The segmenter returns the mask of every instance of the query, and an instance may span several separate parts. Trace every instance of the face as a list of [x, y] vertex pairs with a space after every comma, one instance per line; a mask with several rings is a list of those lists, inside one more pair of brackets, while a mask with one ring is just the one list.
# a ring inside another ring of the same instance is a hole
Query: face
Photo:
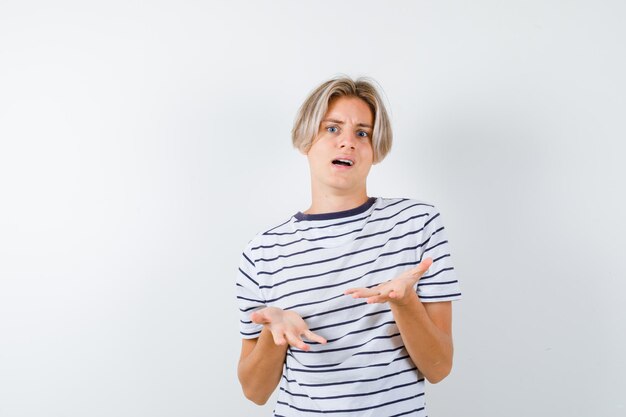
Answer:
[[373, 162], [373, 151], [371, 139], [373, 130], [373, 115], [367, 103], [360, 98], [352, 97], [339, 97], [330, 102], [327, 112], [320, 125], [318, 135], [312, 144], [307, 154], [311, 172], [312, 186], [322, 192], [347, 194], [352, 192], [365, 194], [366, 179]]

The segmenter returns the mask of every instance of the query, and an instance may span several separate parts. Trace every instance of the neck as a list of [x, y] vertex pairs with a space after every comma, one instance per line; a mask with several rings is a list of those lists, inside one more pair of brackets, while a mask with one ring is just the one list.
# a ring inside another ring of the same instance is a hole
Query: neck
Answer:
[[365, 203], [368, 199], [367, 193], [365, 187], [357, 191], [347, 192], [320, 192], [313, 189], [312, 192], [312, 204], [303, 214], [312, 214], [329, 213], [348, 210], [355, 208]]

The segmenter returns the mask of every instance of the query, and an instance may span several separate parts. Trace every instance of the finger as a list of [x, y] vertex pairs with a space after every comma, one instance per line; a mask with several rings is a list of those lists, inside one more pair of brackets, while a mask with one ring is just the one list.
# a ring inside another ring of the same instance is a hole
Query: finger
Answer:
[[327, 343], [326, 339], [320, 336], [309, 330], [308, 330], [303, 333], [303, 334], [307, 339], [313, 341], [317, 342], [321, 344], [325, 344]]
[[254, 323], [259, 324], [264, 324], [269, 323], [269, 320], [267, 316], [261, 311], [255, 311], [257, 312], [253, 312], [250, 316], [250, 320]]
[[350, 295], [354, 298], [364, 298], [371, 297], [377, 295], [381, 294], [380, 293], [379, 289], [375, 288], [357, 288], [359, 289], [355, 289], [348, 295]]
[[286, 336], [287, 342], [292, 346], [305, 351], [309, 350], [309, 346], [298, 336], [295, 335], [291, 333], [287, 333]]
[[424, 259], [420, 262], [415, 269], [415, 273], [419, 273], [421, 275], [420, 276], [424, 273], [429, 269], [433, 262], [432, 258], [429, 257]]
[[414, 281], [417, 282], [424, 274], [430, 267], [432, 264], [432, 258], [426, 258], [420, 262], [417, 266], [407, 271], [405, 277], [409, 278]]
[[282, 333], [278, 332], [272, 332], [273, 340], [274, 338], [274, 343], [278, 346], [284, 346], [287, 342]]
[[388, 296], [391, 291], [393, 291], [394, 287], [392, 283], [388, 283], [388, 285], [381, 285], [378, 289], [378, 295], [382, 297], [388, 297]]
[[360, 287], [362, 288], [353, 288], [349, 289], [344, 292], [345, 295], [352, 295], [356, 298], [361, 297], [363, 293], [371, 291], [373, 289], [365, 287]]
[[371, 297], [367, 298], [366, 302], [369, 304], [379, 303], [383, 303], [387, 301], [389, 299], [385, 296], [376, 295], [376, 296]]

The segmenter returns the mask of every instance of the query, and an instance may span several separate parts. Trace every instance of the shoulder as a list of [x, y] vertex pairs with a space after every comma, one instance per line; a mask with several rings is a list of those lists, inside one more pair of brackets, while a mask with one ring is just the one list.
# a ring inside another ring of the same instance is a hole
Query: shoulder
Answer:
[[433, 203], [419, 199], [411, 198], [379, 198], [374, 214], [370, 221], [397, 224], [402, 224], [409, 223], [420, 229], [428, 229], [439, 226], [441, 220], [439, 210]]
[[244, 252], [247, 252], [261, 249], [269, 245], [274, 245], [281, 237], [293, 234], [293, 224], [296, 220], [294, 215], [270, 227], [264, 229], [258, 232], [250, 239], [245, 248]]
[[436, 214], [438, 211], [434, 204], [423, 200], [411, 198], [400, 198], [396, 197], [392, 198], [386, 197], [377, 197], [376, 211], [416, 211], [421, 213]]

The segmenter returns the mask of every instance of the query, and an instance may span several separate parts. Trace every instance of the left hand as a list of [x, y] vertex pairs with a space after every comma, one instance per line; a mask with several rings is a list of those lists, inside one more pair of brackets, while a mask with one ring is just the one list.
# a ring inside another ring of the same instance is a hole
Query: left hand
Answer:
[[427, 258], [415, 267], [404, 272], [392, 280], [382, 283], [371, 288], [352, 288], [345, 291], [344, 294], [350, 295], [354, 298], [367, 298], [367, 304], [389, 302], [400, 305], [404, 305], [409, 301], [409, 297], [412, 293], [415, 294], [414, 286], [433, 263], [432, 258]]

